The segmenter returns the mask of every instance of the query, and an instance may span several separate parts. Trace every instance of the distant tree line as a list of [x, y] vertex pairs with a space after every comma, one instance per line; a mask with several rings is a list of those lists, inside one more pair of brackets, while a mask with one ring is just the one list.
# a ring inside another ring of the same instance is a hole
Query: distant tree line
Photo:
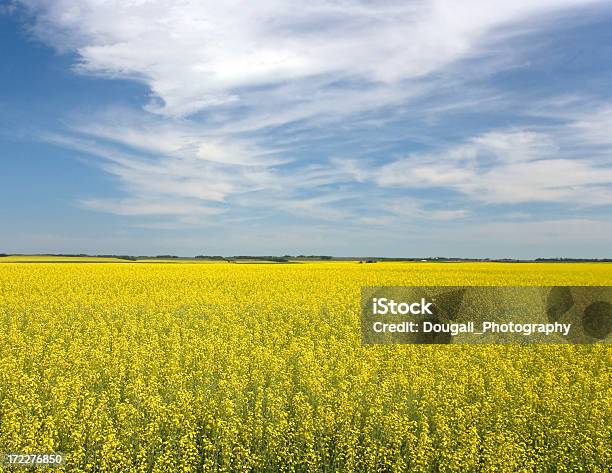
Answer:
[[582, 258], [537, 258], [533, 261], [540, 262], [612, 262], [611, 258], [596, 259]]
[[333, 258], [332, 256], [322, 255], [299, 255], [295, 258], [300, 259], [307, 259], [326, 260], [332, 260]]
[[267, 256], [256, 256], [242, 255], [234, 256], [227, 259], [236, 260], [256, 260], [276, 262], [289, 262], [289, 257]]
[[501, 258], [494, 259], [488, 258], [422, 257], [395, 258], [391, 257], [335, 257], [327, 255], [301, 255], [293, 256], [288, 254], [281, 256], [263, 256], [243, 255], [226, 257], [219, 255], [198, 255], [194, 257], [182, 257], [168, 254], [152, 256], [141, 255], [137, 256], [109, 254], [103, 254], [91, 255], [82, 253], [76, 254], [65, 253], [53, 254], [42, 254], [32, 255], [0, 253], [0, 257], [17, 256], [44, 256], [67, 257], [85, 257], [110, 258], [134, 261], [141, 259], [197, 259], [234, 262], [238, 260], [251, 260], [268, 261], [282, 263], [290, 262], [290, 260], [355, 261], [362, 263], [387, 262], [507, 262], [517, 263], [526, 262], [612, 262], [612, 258], [567, 258], [563, 257], [551, 258], [538, 258], [530, 260], [523, 259]]

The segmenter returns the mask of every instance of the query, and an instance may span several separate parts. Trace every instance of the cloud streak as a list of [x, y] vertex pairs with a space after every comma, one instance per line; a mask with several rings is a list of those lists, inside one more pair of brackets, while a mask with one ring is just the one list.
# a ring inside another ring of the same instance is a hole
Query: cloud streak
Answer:
[[[590, 146], [599, 145], [606, 137], [598, 132], [605, 127], [606, 113], [601, 113], [604, 123], [598, 122], [593, 117], [567, 124], [546, 132], [499, 130], [475, 137], [468, 141], [433, 154], [415, 154], [370, 171], [371, 178], [379, 185], [387, 187], [428, 188], [450, 189], [477, 201], [495, 204], [512, 204], [530, 202], [561, 202], [577, 205], [612, 205], [612, 151], [604, 159], [574, 158], [575, 148], [571, 145], [578, 142], [584, 145], [586, 140]], [[568, 147], [560, 147], [555, 143], [560, 143]], [[588, 126], [585, 134], [585, 122]]]

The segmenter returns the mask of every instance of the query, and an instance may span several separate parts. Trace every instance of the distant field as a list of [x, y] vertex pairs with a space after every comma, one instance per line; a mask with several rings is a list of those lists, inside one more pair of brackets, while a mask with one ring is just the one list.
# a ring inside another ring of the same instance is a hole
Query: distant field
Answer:
[[[65, 263], [69, 262], [76, 263], [163, 263], [186, 264], [228, 264], [228, 261], [222, 260], [199, 258], [171, 258], [167, 259], [161, 258], [144, 258], [135, 260], [107, 257], [75, 256], [49, 256], [27, 255], [11, 256], [0, 257], [0, 263], [13, 263], [17, 262], [24, 263]], [[239, 264], [280, 264], [279, 262], [261, 259], [236, 259], [231, 262]]]
[[18, 256], [10, 256], [0, 257], [0, 263], [7, 262], [35, 263], [52, 262], [87, 262], [91, 263], [100, 262], [125, 262], [128, 261], [116, 258], [100, 258], [85, 256], [87, 257], [69, 256], [64, 257], [58, 256], [49, 256], [27, 255], [22, 255]]
[[139, 259], [134, 262], [141, 263], [156, 263], [193, 264], [227, 264], [227, 262], [223, 260], [201, 259], [168, 259], [145, 258]]
[[612, 461], [612, 352], [607, 346], [485, 346], [463, 345], [429, 346], [360, 346], [359, 292], [362, 285], [609, 285], [612, 281], [612, 264], [396, 263], [318, 262], [314, 264], [177, 264], [155, 263], [93, 264], [87, 262], [52, 264], [47, 259], [23, 265], [12, 257], [13, 264], [0, 264], [0, 451], [66, 452], [70, 471], [457, 471], [608, 471]]

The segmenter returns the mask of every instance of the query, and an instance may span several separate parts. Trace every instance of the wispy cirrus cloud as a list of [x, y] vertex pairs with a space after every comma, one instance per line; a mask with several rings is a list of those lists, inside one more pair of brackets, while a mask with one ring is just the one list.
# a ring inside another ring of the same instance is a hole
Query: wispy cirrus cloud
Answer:
[[589, 154], [594, 147], [605, 145], [609, 138], [605, 132], [610, 118], [609, 109], [604, 107], [600, 110], [553, 127], [531, 130], [501, 129], [473, 137], [464, 142], [433, 153], [417, 153], [370, 170], [370, 178], [382, 187], [432, 188], [449, 189], [476, 201], [495, 204], [510, 204], [534, 202], [561, 202], [577, 206], [612, 205], [612, 150], [605, 148], [605, 154]]
[[[239, 2], [173, 1], [20, 0], [31, 18], [30, 31], [35, 38], [74, 56], [75, 73], [136, 81], [146, 86], [150, 96], [141, 106], [123, 110], [109, 105], [86, 117], [71, 117], [62, 132], [45, 136], [48, 141], [97, 158], [96, 164], [117, 179], [120, 195], [110, 198], [83, 197], [82, 204], [91, 209], [129, 217], [160, 218], [136, 224], [172, 228], [245, 218], [275, 219], [278, 215], [327, 222], [373, 224], [411, 219], [442, 222], [476, 218], [485, 206], [510, 207], [508, 213], [520, 211], [514, 207], [536, 203], [567, 204], [572, 207], [611, 205], [610, 107], [597, 103], [583, 104], [584, 91], [549, 97], [523, 105], [523, 92], [494, 79], [505, 71], [530, 73], [531, 54], [546, 42], [538, 34], [557, 22], [571, 22], [577, 13], [606, 4], [596, 0], [558, 0], [502, 2], [441, 0], [374, 2], [351, 0], [336, 2], [318, 0], [300, 6], [284, 1]], [[471, 127], [460, 123], [468, 115]]]
[[[521, 0], [506, 4], [475, 0], [462, 2], [460, 9], [453, 1], [416, 1], [366, 2], [359, 0], [336, 2], [319, 0], [297, 7], [291, 2], [272, 0], [249, 3], [234, 0], [225, 2], [156, 0], [148, 2], [111, 0], [106, 2], [61, 0], [50, 2], [38, 0], [20, 0], [35, 17], [34, 32], [39, 38], [62, 50], [75, 51], [78, 55], [77, 71], [115, 78], [124, 77], [141, 81], [151, 88], [152, 99], [147, 108], [156, 113], [171, 116], [184, 116], [224, 105], [235, 105], [250, 96], [257, 97], [263, 86], [290, 91], [298, 103], [312, 103], [312, 97], [299, 98], [288, 84], [294, 84], [308, 92], [308, 81], [314, 81], [325, 103], [327, 92], [336, 91], [340, 97], [354, 89], [353, 99], [357, 100], [364, 90], [377, 92], [393, 89], [380, 87], [412, 79], [423, 78], [471, 55], [489, 53], [487, 46], [495, 45], [496, 35], [505, 38], [517, 34], [516, 29], [499, 29], [519, 21], [597, 2], [582, 0], [547, 0], [536, 2]], [[519, 29], [520, 34], [531, 27], [526, 21]]]
[[[612, 205], [612, 152], [605, 146], [608, 109], [604, 108], [588, 114], [573, 114], [574, 119], [561, 124], [531, 129], [500, 129], [488, 132], [439, 150], [419, 153], [382, 163], [347, 158], [330, 158], [316, 164], [300, 161], [293, 162], [282, 158], [283, 150], [267, 151], [248, 143], [241, 145], [236, 141], [226, 145], [213, 136], [199, 135], [189, 128], [174, 127], [169, 129], [150, 127], [128, 129], [98, 123], [94, 126], [74, 126], [72, 135], [47, 135], [49, 141], [103, 158], [102, 165], [106, 171], [118, 177], [129, 197], [122, 199], [84, 199], [83, 203], [92, 209], [123, 215], [142, 215], [181, 216], [191, 213], [202, 216], [224, 213], [236, 206], [257, 211], [270, 210], [329, 220], [359, 219], [365, 223], [379, 223], [387, 220], [366, 216], [371, 213], [387, 214], [387, 219], [409, 216], [437, 220], [450, 220], [463, 218], [471, 213], [467, 208], [438, 208], [427, 204], [438, 192], [449, 191], [456, 194], [457, 205], [467, 207], [471, 202], [503, 205], [540, 202], [563, 203], [577, 207]], [[392, 200], [371, 189], [395, 189], [428, 191], [427, 197]], [[128, 146], [128, 151], [117, 149], [117, 145]], [[361, 190], [352, 189], [351, 185], [361, 185]], [[201, 218], [187, 223], [204, 223]], [[604, 152], [594, 152], [603, 146]]]
[[83, 152], [100, 159], [99, 164], [104, 170], [118, 179], [123, 190], [130, 197], [105, 201], [101, 199], [83, 199], [83, 204], [95, 210], [124, 215], [184, 215], [192, 212], [198, 215], [222, 213], [227, 207], [227, 196], [273, 187], [274, 176], [263, 166], [250, 164], [232, 164], [220, 163], [215, 160], [202, 159], [197, 155], [179, 153], [175, 154], [165, 154], [161, 157], [157, 154], [150, 155], [122, 150], [107, 144], [101, 144], [86, 137], [48, 134], [44, 138], [49, 142]]

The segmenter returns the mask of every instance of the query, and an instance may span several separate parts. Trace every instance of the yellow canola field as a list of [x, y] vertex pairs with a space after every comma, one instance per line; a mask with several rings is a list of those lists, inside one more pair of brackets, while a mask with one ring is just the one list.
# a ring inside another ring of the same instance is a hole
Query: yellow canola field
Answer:
[[515, 346], [360, 346], [359, 292], [362, 285], [609, 285], [612, 280], [612, 264], [390, 263], [237, 264], [164, 264], [0, 263], [0, 452], [65, 452], [69, 471], [305, 471], [312, 472], [335, 471], [607, 471], [612, 463], [612, 351], [602, 345]]

